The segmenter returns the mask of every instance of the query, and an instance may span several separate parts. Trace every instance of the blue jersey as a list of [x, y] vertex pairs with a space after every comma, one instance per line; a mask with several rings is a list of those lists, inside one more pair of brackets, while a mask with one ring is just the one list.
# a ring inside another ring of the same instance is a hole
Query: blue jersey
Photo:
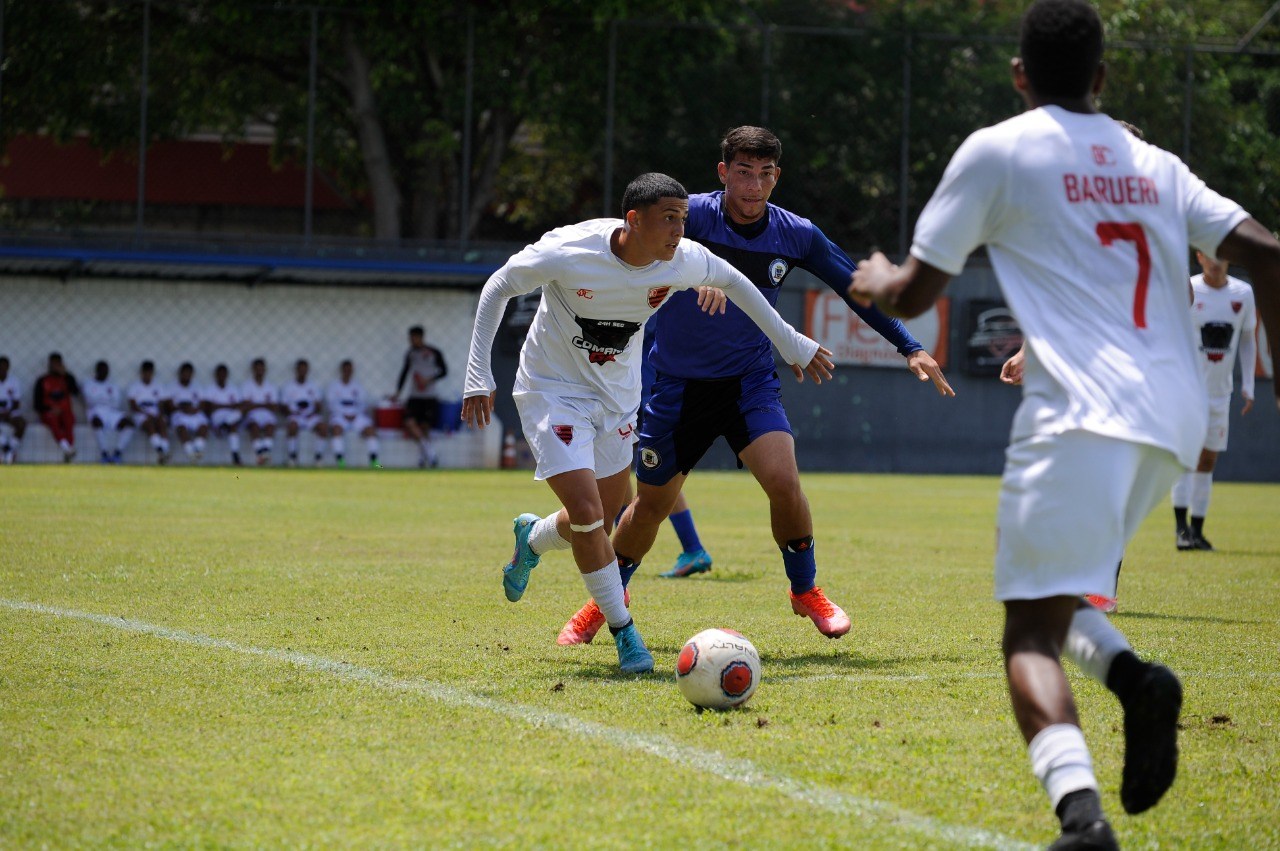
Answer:
[[[723, 191], [690, 195], [686, 235], [733, 265], [757, 286], [770, 304], [776, 306], [780, 287], [793, 268], [808, 270], [835, 291], [867, 324], [892, 343], [903, 356], [923, 348], [899, 321], [888, 317], [877, 308], [858, 305], [846, 296], [854, 263], [809, 220], [769, 203], [761, 220], [744, 226], [731, 221], [723, 209]], [[700, 379], [725, 378], [775, 368], [770, 341], [746, 314], [730, 302], [725, 315], [707, 316], [697, 306], [697, 292], [685, 291], [673, 295], [649, 323], [654, 327], [654, 341], [648, 353], [652, 367], [663, 375]]]

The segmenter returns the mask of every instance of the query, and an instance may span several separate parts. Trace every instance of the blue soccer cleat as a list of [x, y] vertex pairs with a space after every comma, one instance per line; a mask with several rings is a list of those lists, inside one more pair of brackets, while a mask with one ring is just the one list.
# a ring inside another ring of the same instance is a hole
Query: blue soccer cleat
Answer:
[[654, 660], [633, 622], [614, 635], [619, 657], [620, 666], [623, 673], [631, 674], [651, 672], [654, 668]]
[[515, 539], [515, 547], [511, 560], [503, 569], [503, 585], [506, 597], [511, 602], [518, 602], [525, 592], [529, 579], [530, 572], [539, 564], [540, 556], [531, 550], [528, 541], [534, 523], [542, 518], [532, 513], [525, 513], [515, 518], [513, 528]]
[[704, 548], [693, 552], [684, 552], [679, 555], [673, 568], [659, 575], [664, 578], [682, 578], [710, 571], [712, 566], [712, 559]]

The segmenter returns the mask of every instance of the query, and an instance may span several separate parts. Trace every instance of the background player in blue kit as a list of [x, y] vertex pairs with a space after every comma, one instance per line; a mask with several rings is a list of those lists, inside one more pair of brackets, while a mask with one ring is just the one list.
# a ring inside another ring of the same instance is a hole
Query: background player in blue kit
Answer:
[[[613, 538], [625, 581], [652, 546], [658, 529], [675, 505], [686, 477], [718, 437], [723, 436], [769, 497], [772, 532], [791, 584], [790, 597], [794, 613], [810, 617], [823, 634], [837, 638], [850, 630], [849, 618], [817, 586], [811, 513], [799, 480], [792, 433], [780, 399], [780, 383], [769, 342], [744, 313], [732, 306], [712, 323], [699, 317], [695, 300], [680, 294], [655, 319], [655, 339], [647, 355], [656, 375], [640, 423], [637, 498], [625, 512]], [[854, 264], [810, 221], [768, 202], [780, 176], [781, 142], [763, 127], [741, 126], [725, 134], [718, 172], [724, 191], [691, 195], [686, 235], [741, 270], [775, 306], [781, 285], [795, 268], [805, 268], [837, 292], [864, 321], [898, 348], [912, 371], [923, 381], [932, 379], [940, 395], [955, 396], [937, 364], [898, 320], [848, 299], [846, 291]], [[576, 632], [582, 642], [590, 641], [602, 622], [591, 601], [567, 623], [560, 642], [566, 644], [566, 632]]]

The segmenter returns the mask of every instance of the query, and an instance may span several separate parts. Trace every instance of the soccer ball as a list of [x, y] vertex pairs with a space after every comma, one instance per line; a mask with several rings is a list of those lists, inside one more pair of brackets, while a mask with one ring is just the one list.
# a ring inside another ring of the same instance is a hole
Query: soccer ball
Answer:
[[680, 652], [676, 666], [676, 679], [682, 694], [696, 706], [712, 709], [728, 709], [745, 703], [754, 693], [760, 678], [759, 654], [753, 644], [741, 634], [733, 630], [712, 628], [702, 631], [687, 641]]

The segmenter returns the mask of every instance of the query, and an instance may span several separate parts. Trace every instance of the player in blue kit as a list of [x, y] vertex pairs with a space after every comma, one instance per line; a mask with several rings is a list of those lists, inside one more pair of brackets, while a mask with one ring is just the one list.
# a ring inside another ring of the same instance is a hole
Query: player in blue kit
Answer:
[[[795, 614], [810, 617], [821, 633], [836, 639], [850, 630], [849, 617], [818, 588], [811, 513], [800, 483], [791, 429], [780, 399], [780, 383], [770, 343], [745, 314], [733, 307], [710, 322], [700, 318], [694, 301], [679, 293], [654, 319], [656, 337], [647, 355], [656, 375], [640, 420], [637, 494], [612, 537], [625, 583], [652, 546], [660, 525], [675, 506], [685, 479], [717, 438], [723, 437], [758, 481], [769, 499], [772, 531], [791, 585], [790, 602]], [[746, 275], [774, 306], [786, 277], [797, 267], [809, 271], [838, 293], [867, 324], [896, 346], [921, 381], [932, 380], [940, 395], [955, 396], [937, 364], [899, 321], [849, 300], [846, 291], [854, 263], [810, 221], [768, 202], [780, 176], [781, 142], [765, 128], [742, 126], [725, 135], [718, 172], [724, 191], [691, 195], [686, 236], [702, 244]], [[565, 624], [559, 643], [589, 643], [604, 621], [592, 600]]]

